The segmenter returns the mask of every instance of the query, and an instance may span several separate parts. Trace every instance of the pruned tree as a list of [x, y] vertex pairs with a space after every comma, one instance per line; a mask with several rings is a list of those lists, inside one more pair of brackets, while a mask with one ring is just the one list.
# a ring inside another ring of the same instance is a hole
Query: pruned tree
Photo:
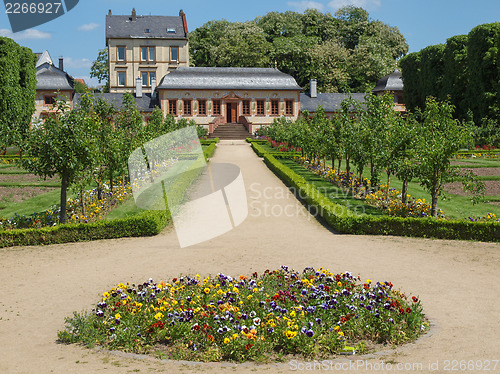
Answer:
[[28, 48], [19, 45], [11, 39], [4, 37], [0, 37], [0, 147], [4, 147], [14, 145], [20, 147], [22, 153], [24, 143], [27, 136], [35, 108], [36, 81], [36, 55]]

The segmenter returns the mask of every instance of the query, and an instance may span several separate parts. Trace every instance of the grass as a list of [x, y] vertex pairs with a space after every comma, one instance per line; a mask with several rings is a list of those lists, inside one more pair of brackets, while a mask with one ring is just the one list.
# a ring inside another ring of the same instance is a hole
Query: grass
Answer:
[[[494, 213], [500, 217], [500, 207], [487, 203], [491, 201], [500, 201], [499, 196], [485, 196], [480, 203], [474, 205], [469, 197], [445, 192], [440, 197], [438, 203], [438, 208], [443, 210], [446, 216], [453, 219], [464, 219], [470, 216], [482, 217], [488, 215], [488, 213]], [[425, 199], [429, 205], [431, 201], [431, 195], [415, 180], [408, 184], [408, 194], [416, 198]], [[477, 167], [500, 167], [500, 161], [496, 159], [466, 159], [468, 163], [470, 160]], [[391, 180], [390, 187], [402, 191], [402, 182], [392, 175]], [[482, 176], [477, 179], [484, 181], [489, 180], [496, 181], [500, 181], [500, 176]], [[369, 179], [370, 173], [370, 169], [366, 166], [363, 171], [363, 176]], [[387, 175], [383, 172], [381, 178], [381, 183], [387, 183]], [[345, 161], [342, 160], [341, 169], [345, 171]], [[351, 172], [356, 170], [351, 164]], [[327, 161], [327, 165], [331, 166], [331, 161]], [[306, 169], [297, 164], [298, 168]], [[367, 210], [366, 213], [371, 214], [371, 211]], [[335, 166], [338, 167], [338, 162], [335, 162]], [[338, 200], [334, 202], [340, 203]]]
[[39, 182], [0, 182], [0, 187], [55, 187], [60, 187], [61, 183], [59, 182], [48, 182], [43, 181]]
[[134, 198], [130, 197], [116, 208], [112, 210], [105, 216], [104, 220], [111, 220], [125, 218], [133, 216], [139, 214], [144, 211], [136, 206]]
[[291, 169], [298, 174], [306, 179], [310, 183], [314, 185], [318, 190], [323, 192], [331, 201], [341, 205], [353, 211], [359, 212], [362, 211], [368, 214], [376, 216], [381, 216], [385, 214], [371, 205], [365, 203], [361, 200], [355, 198], [350, 194], [342, 189], [333, 185], [327, 181], [306, 169], [292, 160], [288, 159], [281, 159], [280, 162]]
[[25, 215], [27, 216], [32, 214], [35, 212], [41, 212], [51, 208], [52, 206], [60, 204], [60, 188], [56, 188], [55, 190], [47, 192], [42, 194], [18, 203], [15, 202], [5, 203], [0, 211], [0, 217], [2, 216], [6, 218], [12, 216], [16, 213], [19, 215]]

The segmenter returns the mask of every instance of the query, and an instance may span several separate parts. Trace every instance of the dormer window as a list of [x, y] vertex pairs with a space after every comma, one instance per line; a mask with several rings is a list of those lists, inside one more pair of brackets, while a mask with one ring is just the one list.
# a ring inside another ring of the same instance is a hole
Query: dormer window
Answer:
[[174, 28], [167, 28], [167, 33], [175, 33], [176, 31], [176, 29]]
[[145, 32], [147, 34], [149, 34], [151, 32], [150, 29], [145, 29], [144, 33]]

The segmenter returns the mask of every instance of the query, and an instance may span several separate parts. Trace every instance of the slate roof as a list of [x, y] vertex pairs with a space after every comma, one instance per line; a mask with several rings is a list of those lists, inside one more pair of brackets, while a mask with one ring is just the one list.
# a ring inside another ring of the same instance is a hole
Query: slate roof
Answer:
[[382, 78], [378, 81], [376, 86], [373, 90], [373, 92], [390, 91], [403, 91], [403, 86], [404, 88], [402, 77], [402, 73], [396, 69], [395, 71], [388, 75]]
[[[131, 16], [117, 15], [107, 15], [106, 17], [106, 39], [111, 38], [143, 38], [184, 39], [188, 39], [187, 29], [184, 25], [182, 16], [136, 16], [135, 22]], [[168, 32], [168, 29], [175, 29], [175, 32]], [[145, 31], [149, 29], [150, 33]]]
[[278, 70], [273, 68], [242, 68], [220, 67], [180, 67], [165, 76], [159, 84], [158, 89], [182, 89], [235, 90], [302, 90], [293, 77]]
[[51, 64], [46, 62], [37, 67], [37, 83], [36, 90], [51, 90], [55, 91], [60, 90], [73, 90], [73, 79], [67, 73], [63, 71]]
[[37, 53], [38, 60], [36, 64], [36, 67], [38, 67], [43, 64], [46, 63], [53, 64], [53, 62], [49, 53], [46, 49], [43, 53]]
[[[140, 98], [135, 97], [135, 93], [134, 96], [137, 109], [141, 112], [152, 112], [155, 107], [160, 107], [159, 103], [158, 98], [151, 99], [151, 94], [145, 94]], [[124, 93], [94, 93], [95, 101], [102, 98], [106, 103], [111, 103], [116, 110], [120, 110], [123, 109], [122, 102]], [[76, 93], [74, 97], [73, 102], [74, 108], [78, 109], [80, 105], [81, 95], [80, 93]]]
[[[350, 96], [348, 94], [338, 93], [318, 93], [316, 98], [311, 98], [308, 94], [300, 93], [300, 108], [301, 112], [306, 110], [313, 113], [317, 110], [318, 106], [322, 106], [325, 110], [325, 112], [336, 112], [341, 110], [341, 102]], [[365, 93], [351, 93], [350, 95], [353, 99], [358, 101], [362, 103], [364, 102]]]

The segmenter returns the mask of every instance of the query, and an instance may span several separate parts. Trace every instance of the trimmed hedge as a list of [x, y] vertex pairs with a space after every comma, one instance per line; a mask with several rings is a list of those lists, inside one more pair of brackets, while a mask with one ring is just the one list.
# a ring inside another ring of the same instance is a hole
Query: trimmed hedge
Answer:
[[219, 143], [219, 138], [215, 138], [211, 139], [200, 139], [200, 144], [203, 145], [209, 145], [215, 143]]
[[[0, 248], [19, 246], [59, 244], [63, 243], [107, 239], [112, 239], [124, 237], [136, 237], [151, 236], [159, 234], [167, 225], [170, 221], [172, 215], [167, 211], [145, 211], [137, 215], [121, 219], [117, 219], [108, 221], [104, 220], [92, 223], [66, 224], [36, 229], [28, 229], [0, 230]], [[184, 175], [177, 180], [179, 195], [176, 199], [181, 200], [184, 198], [184, 193], [200, 173], [202, 169], [188, 169]], [[206, 159], [212, 156], [216, 148], [215, 141], [203, 151]]]
[[211, 142], [210, 144], [204, 151], [205, 158], [206, 160], [212, 157], [216, 149], [216, 142]]
[[138, 215], [131, 217], [109, 221], [102, 221], [86, 224], [82, 223], [78, 224], [64, 224], [52, 227], [48, 227], [37, 229], [20, 229], [0, 231], [0, 248], [16, 246], [43, 245], [104, 239], [109, 239], [125, 237], [137, 237], [158, 235], [170, 220], [170, 214], [163, 211], [146, 211]]
[[439, 220], [432, 218], [406, 218], [385, 216], [381, 217], [376, 217], [365, 214], [357, 215], [343, 206], [333, 202], [322, 194], [302, 177], [270, 155], [265, 153], [264, 162], [287, 185], [294, 188], [300, 197], [311, 207], [315, 207], [316, 212], [335, 230], [340, 233], [353, 234], [388, 235], [445, 239], [487, 241], [500, 242], [500, 222], [475, 222], [464, 220]]
[[263, 144], [262, 141], [250, 141], [252, 148], [259, 158], [260, 157], [264, 157], [264, 155], [270, 155], [276, 158], [287, 158], [287, 159], [301, 156], [301, 153], [299, 152], [294, 151], [286, 152], [275, 151], [271, 152], [264, 149], [264, 148], [260, 145], [269, 143], [265, 140]]

